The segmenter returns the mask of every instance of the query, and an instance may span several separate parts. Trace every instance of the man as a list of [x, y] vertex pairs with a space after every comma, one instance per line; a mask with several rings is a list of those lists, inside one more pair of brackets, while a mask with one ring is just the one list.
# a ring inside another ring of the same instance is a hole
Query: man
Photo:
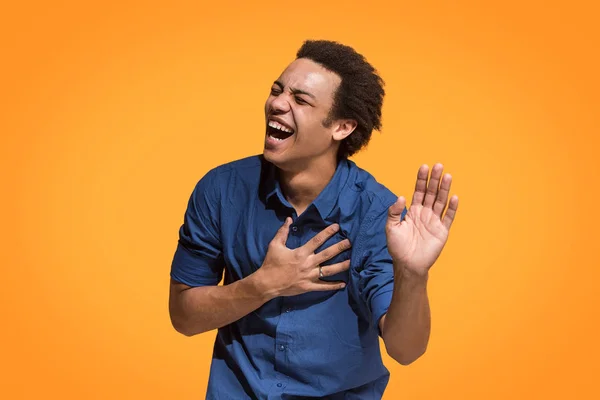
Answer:
[[[196, 185], [187, 208], [171, 270], [170, 315], [175, 330], [189, 336], [218, 328], [207, 392], [207, 399], [380, 399], [390, 377], [380, 355], [379, 336], [383, 338], [388, 354], [401, 364], [409, 364], [426, 352], [430, 328], [429, 304], [426, 289], [429, 270], [443, 249], [459, 202], [456, 196], [448, 200], [451, 178], [437, 163], [430, 174], [426, 164], [419, 169], [411, 208], [406, 210], [404, 197], [397, 197], [347, 158], [368, 143], [373, 129], [380, 129], [383, 83], [371, 65], [350, 47], [327, 41], [305, 41], [296, 58], [273, 84], [265, 106], [266, 129], [264, 153], [213, 168]], [[217, 286], [224, 273], [224, 285]]]

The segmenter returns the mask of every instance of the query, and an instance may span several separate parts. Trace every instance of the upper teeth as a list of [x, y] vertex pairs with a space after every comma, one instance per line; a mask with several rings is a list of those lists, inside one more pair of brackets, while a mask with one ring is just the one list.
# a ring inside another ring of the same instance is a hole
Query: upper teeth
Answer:
[[269, 121], [268, 126], [272, 128], [280, 130], [287, 133], [291, 133], [294, 131], [290, 129], [275, 121]]

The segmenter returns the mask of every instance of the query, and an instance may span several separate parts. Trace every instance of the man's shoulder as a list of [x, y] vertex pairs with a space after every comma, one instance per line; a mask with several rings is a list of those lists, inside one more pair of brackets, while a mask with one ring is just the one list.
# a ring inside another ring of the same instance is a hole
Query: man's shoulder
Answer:
[[380, 182], [369, 172], [367, 170], [360, 167], [354, 162], [349, 160], [352, 180], [349, 183], [351, 189], [359, 193], [360, 200], [368, 205], [369, 214], [377, 214], [386, 210], [399, 198], [390, 189]]
[[249, 181], [256, 181], [260, 176], [263, 163], [261, 155], [253, 155], [214, 166], [208, 170], [201, 180], [207, 180], [211, 182], [211, 184], [219, 186], [225, 184], [231, 184], [234, 180]]
[[238, 159], [221, 164], [216, 166], [210, 171], [218, 175], [223, 174], [234, 172], [239, 173], [243, 175], [251, 173], [255, 173], [260, 170], [263, 163], [261, 155], [254, 155]]
[[216, 199], [223, 199], [230, 196], [237, 198], [247, 192], [244, 188], [254, 187], [259, 181], [261, 172], [262, 158], [259, 154], [235, 160], [214, 166], [209, 169], [200, 177], [195, 186], [194, 192], [197, 196], [204, 195], [212, 196]]

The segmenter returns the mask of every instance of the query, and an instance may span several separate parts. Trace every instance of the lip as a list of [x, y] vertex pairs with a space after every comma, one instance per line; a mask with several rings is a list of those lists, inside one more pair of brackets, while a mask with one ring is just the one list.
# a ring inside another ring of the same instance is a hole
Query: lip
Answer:
[[266, 135], [265, 140], [265, 149], [270, 150], [275, 150], [275, 151], [279, 149], [283, 146], [290, 140], [292, 136], [282, 140], [278, 140], [268, 135]]
[[270, 116], [268, 119], [268, 121], [274, 121], [279, 123], [289, 129], [293, 131], [294, 134], [295, 132], [295, 130], [290, 124], [279, 118], [274, 116]]

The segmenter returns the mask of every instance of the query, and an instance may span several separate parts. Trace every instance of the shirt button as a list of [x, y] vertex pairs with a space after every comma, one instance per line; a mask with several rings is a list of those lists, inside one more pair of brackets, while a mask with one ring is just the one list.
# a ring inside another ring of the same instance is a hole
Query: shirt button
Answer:
[[294, 232], [297, 232], [298, 229], [297, 226], [293, 226], [292, 229]]
[[285, 350], [285, 346], [284, 345], [280, 345], [279, 348], [280, 352], [281, 351]]
[[288, 313], [293, 309], [289, 308], [288, 308], [284, 311], [287, 313]]
[[277, 387], [281, 388], [282, 387], [282, 383], [277, 383]]

